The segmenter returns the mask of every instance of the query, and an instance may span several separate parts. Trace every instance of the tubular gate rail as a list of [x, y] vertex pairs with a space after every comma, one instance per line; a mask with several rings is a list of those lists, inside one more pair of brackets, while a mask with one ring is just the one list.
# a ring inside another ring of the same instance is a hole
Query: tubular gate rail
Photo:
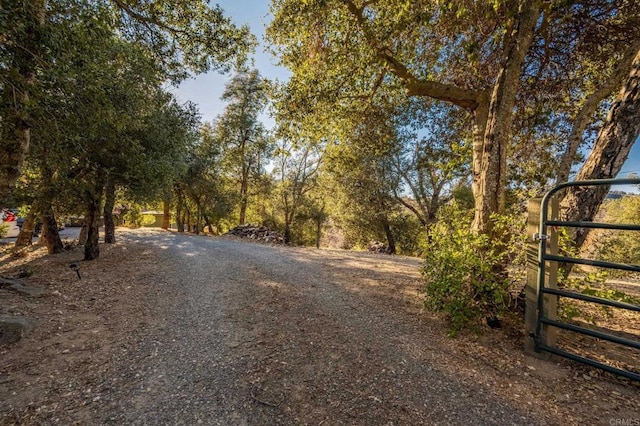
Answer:
[[544, 304], [549, 302], [544, 295], [550, 295], [584, 301], [637, 312], [640, 312], [640, 305], [636, 305], [545, 286], [546, 265], [547, 261], [585, 265], [636, 272], [640, 272], [640, 266], [579, 258], [554, 255], [547, 252], [548, 227], [564, 227], [640, 231], [640, 224], [621, 224], [586, 222], [573, 222], [548, 219], [548, 213], [549, 203], [553, 195], [564, 188], [576, 186], [602, 186], [636, 184], [640, 184], [640, 179], [607, 179], [570, 182], [558, 185], [549, 191], [543, 198], [541, 203], [539, 232], [533, 238], [538, 241], [537, 305], [537, 321], [533, 335], [535, 352], [547, 352], [589, 365], [634, 380], [640, 381], [640, 374], [631, 371], [619, 369], [603, 363], [575, 354], [545, 343], [541, 337], [543, 326], [550, 326], [585, 335], [633, 348], [640, 349], [640, 340], [632, 340], [556, 320], [545, 315], [546, 310]]

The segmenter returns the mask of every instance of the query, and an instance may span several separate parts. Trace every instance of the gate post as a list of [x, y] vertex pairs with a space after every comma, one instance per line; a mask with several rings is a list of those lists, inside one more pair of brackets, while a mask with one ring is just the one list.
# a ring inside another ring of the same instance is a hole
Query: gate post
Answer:
[[[542, 198], [529, 199], [528, 208], [527, 237], [529, 242], [527, 250], [527, 282], [525, 290], [526, 303], [525, 310], [525, 353], [547, 360], [551, 354], [544, 352], [536, 352], [533, 336], [536, 330], [538, 315], [538, 296], [539, 292], [538, 283], [538, 276], [539, 264], [538, 255], [539, 241], [534, 239], [534, 234], [539, 233], [541, 205]], [[550, 295], [544, 295], [543, 312], [544, 317], [553, 320], [557, 320], [558, 296]], [[558, 262], [546, 262], [545, 269], [545, 288], [557, 288], [557, 280]], [[557, 331], [554, 327], [543, 325], [541, 329], [540, 343], [549, 346], [555, 346]], [[548, 237], [546, 246], [547, 254], [558, 255], [558, 232], [550, 226], [547, 231]], [[548, 215], [548, 219], [556, 219], [558, 214], [558, 199], [550, 199]]]

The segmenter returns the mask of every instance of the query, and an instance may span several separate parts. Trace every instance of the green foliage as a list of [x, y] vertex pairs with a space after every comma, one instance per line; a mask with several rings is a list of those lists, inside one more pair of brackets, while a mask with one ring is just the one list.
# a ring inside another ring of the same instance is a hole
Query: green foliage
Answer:
[[429, 227], [429, 243], [425, 252], [425, 263], [422, 271], [426, 285], [426, 306], [436, 311], [444, 312], [451, 321], [450, 333], [454, 335], [466, 328], [477, 330], [485, 319], [498, 318], [505, 313], [510, 301], [509, 291], [517, 277], [509, 276], [505, 268], [511, 264], [523, 264], [525, 254], [524, 245], [526, 237], [522, 231], [522, 219], [514, 216], [493, 216], [494, 228], [498, 236], [494, 241], [490, 241], [488, 236], [471, 231], [469, 226], [472, 218], [472, 212], [460, 208], [457, 204], [453, 203], [442, 209], [439, 221]]
[[137, 227], [141, 225], [142, 219], [141, 209], [139, 205], [132, 204], [123, 215], [124, 225], [132, 227]]
[[[605, 283], [609, 276], [609, 272], [595, 272], [562, 278], [558, 285], [582, 294], [636, 305], [640, 304], [640, 297], [630, 295], [624, 292], [609, 287]], [[593, 309], [587, 309], [585, 303], [565, 298], [563, 298], [560, 307], [560, 314], [562, 318], [571, 321], [581, 318], [595, 325], [601, 317], [609, 318], [612, 314], [612, 308], [608, 306], [595, 304], [588, 304]]]
[[148, 227], [154, 225], [156, 221], [156, 217], [152, 215], [146, 214], [142, 214], [140, 220], [139, 225], [143, 227]]
[[420, 256], [424, 251], [426, 243], [427, 230], [414, 215], [406, 211], [401, 211], [391, 216], [390, 221], [391, 229], [395, 239], [397, 254], [412, 256]]
[[4, 238], [7, 234], [8, 232], [9, 226], [7, 223], [1, 222], [0, 223], [0, 238]]
[[[599, 259], [612, 262], [640, 265], [640, 232], [636, 231], [605, 231], [599, 233], [594, 245], [596, 253]], [[618, 199], [610, 200], [604, 204], [602, 208], [605, 212], [604, 221], [610, 223], [635, 225], [640, 224], [640, 196], [632, 195], [628, 195]], [[619, 275], [624, 275], [628, 273], [621, 271], [611, 271], [612, 274]]]

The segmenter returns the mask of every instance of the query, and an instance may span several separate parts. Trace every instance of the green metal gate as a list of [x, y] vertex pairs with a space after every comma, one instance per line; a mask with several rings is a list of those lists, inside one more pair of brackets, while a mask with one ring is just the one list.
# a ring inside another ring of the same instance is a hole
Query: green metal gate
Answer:
[[635, 340], [629, 339], [549, 318], [545, 313], [545, 295], [549, 295], [568, 298], [636, 312], [640, 312], [640, 305], [636, 305], [588, 295], [563, 289], [545, 287], [546, 266], [545, 262], [550, 261], [592, 266], [627, 271], [640, 272], [640, 266], [580, 258], [566, 257], [547, 253], [547, 242], [549, 234], [549, 227], [562, 227], [640, 231], [640, 224], [619, 224], [588, 222], [571, 222], [548, 219], [549, 203], [553, 195], [565, 188], [576, 186], [602, 186], [640, 184], [640, 179], [609, 179], [605, 180], [578, 181], [561, 184], [550, 190], [544, 197], [541, 204], [539, 232], [534, 237], [538, 242], [538, 265], [537, 320], [535, 330], [533, 334], [535, 352], [547, 352], [589, 365], [634, 380], [640, 381], [640, 374], [631, 371], [619, 369], [600, 362], [544, 343], [542, 337], [542, 330], [544, 325], [553, 327], [589, 336], [632, 348], [640, 350], [640, 337]]

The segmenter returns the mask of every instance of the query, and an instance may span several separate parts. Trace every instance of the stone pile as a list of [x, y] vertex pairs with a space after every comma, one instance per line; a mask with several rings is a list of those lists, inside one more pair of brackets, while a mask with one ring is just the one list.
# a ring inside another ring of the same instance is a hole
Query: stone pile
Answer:
[[284, 237], [276, 231], [272, 230], [265, 226], [254, 225], [250, 224], [246, 224], [237, 226], [228, 231], [225, 235], [230, 235], [254, 240], [262, 242], [278, 244], [284, 244]]
[[390, 254], [390, 250], [389, 246], [385, 244], [380, 242], [374, 241], [369, 244], [368, 249], [369, 252], [377, 253]]

